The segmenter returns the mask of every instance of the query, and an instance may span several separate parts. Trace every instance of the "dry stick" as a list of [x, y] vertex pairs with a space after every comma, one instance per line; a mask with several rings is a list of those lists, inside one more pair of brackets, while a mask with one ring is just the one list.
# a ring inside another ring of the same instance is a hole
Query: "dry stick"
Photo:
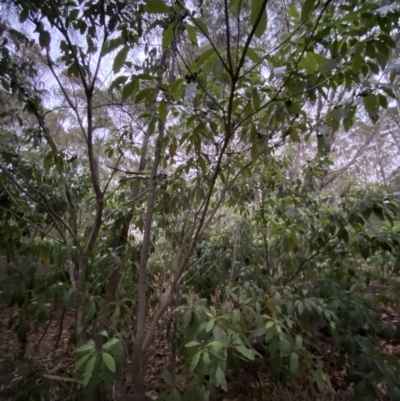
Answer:
[[62, 313], [60, 320], [59, 326], [59, 330], [56, 341], [54, 348], [55, 349], [57, 349], [59, 344], [59, 342], [61, 338], [63, 327], [64, 320], [66, 309], [65, 305], [64, 305]]
[[47, 374], [43, 374], [43, 377], [52, 380], [59, 381], [76, 383], [78, 384], [82, 384], [82, 381], [74, 378], [59, 376]]
[[47, 324], [45, 329], [35, 347], [35, 351], [37, 352], [39, 348], [41, 342], [45, 336], [47, 332], [52, 321], [53, 314], [54, 312], [54, 308], [52, 308], [48, 323]]

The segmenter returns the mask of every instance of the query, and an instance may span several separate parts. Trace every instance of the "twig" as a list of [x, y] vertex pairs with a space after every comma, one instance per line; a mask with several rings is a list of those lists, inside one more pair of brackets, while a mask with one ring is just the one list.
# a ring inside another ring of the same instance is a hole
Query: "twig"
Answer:
[[69, 377], [59, 376], [55, 375], [43, 374], [43, 377], [48, 379], [57, 381], [70, 382], [79, 384], [83, 384], [81, 380]]

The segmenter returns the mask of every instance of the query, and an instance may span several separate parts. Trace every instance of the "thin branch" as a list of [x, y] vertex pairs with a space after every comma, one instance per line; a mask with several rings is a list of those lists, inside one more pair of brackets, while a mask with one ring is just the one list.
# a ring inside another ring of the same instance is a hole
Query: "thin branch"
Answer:
[[86, 141], [87, 141], [87, 133], [82, 120], [79, 112], [75, 104], [73, 103], [64, 86], [61, 82], [53, 67], [54, 63], [51, 59], [49, 52], [49, 51], [46, 47], [46, 52], [48, 64], [49, 67], [51, 72], [63, 94], [67, 102], [75, 114], [76, 115], [79, 126]]
[[304, 259], [295, 272], [290, 278], [283, 282], [283, 286], [285, 286], [295, 279], [300, 272], [302, 271], [306, 264], [312, 260], [321, 253], [319, 249], [317, 252], [309, 256], [308, 258]]
[[228, 7], [228, 0], [224, 0], [225, 23], [226, 25], [227, 45], [227, 54], [229, 69], [227, 70], [232, 76], [233, 74], [233, 67], [231, 55], [231, 47], [230, 28], [229, 20]]

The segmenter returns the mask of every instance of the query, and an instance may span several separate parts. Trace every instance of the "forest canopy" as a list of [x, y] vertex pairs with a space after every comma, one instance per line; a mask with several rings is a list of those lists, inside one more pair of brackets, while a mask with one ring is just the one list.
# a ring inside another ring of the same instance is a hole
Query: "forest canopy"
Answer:
[[[399, 310], [400, 230], [400, 88], [400, 2], [382, 0], [28, 0], [0, 0], [0, 256], [0, 284], [5, 313], [3, 323], [18, 341], [9, 360], [17, 377], [4, 388], [8, 400], [68, 399], [73, 400], [217, 400], [229, 395], [239, 373], [254, 369], [271, 384], [254, 390], [253, 399], [267, 399], [274, 390], [276, 400], [303, 399], [400, 400], [399, 359], [387, 351], [400, 337], [400, 329], [387, 312]], [[29, 357], [32, 338], [40, 338], [35, 352], [54, 321], [60, 328], [49, 341], [53, 350], [63, 349], [70, 357], [45, 365]], [[161, 339], [166, 351], [157, 369], [149, 358]], [[340, 388], [330, 366], [340, 373]]]

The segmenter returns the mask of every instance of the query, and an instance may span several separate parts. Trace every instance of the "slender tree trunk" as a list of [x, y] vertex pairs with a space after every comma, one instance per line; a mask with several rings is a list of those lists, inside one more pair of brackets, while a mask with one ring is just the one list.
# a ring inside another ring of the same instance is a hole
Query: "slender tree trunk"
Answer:
[[146, 315], [146, 308], [147, 304], [146, 300], [147, 286], [147, 264], [151, 240], [151, 227], [153, 219], [153, 213], [155, 205], [157, 192], [156, 188], [157, 184], [157, 176], [159, 163], [161, 158], [162, 144], [165, 128], [165, 121], [159, 121], [159, 132], [156, 144], [154, 159], [150, 180], [149, 196], [144, 226], [144, 230], [140, 260], [138, 275], [138, 301], [137, 324], [134, 342], [133, 361], [134, 370], [133, 381], [135, 388], [135, 401], [143, 401], [145, 397], [144, 358], [144, 354], [143, 343], [145, 335]]
[[78, 263], [77, 279], [76, 296], [76, 343], [78, 347], [82, 345], [86, 342], [86, 334], [85, 311], [86, 292], [85, 283], [85, 267], [82, 259]]

